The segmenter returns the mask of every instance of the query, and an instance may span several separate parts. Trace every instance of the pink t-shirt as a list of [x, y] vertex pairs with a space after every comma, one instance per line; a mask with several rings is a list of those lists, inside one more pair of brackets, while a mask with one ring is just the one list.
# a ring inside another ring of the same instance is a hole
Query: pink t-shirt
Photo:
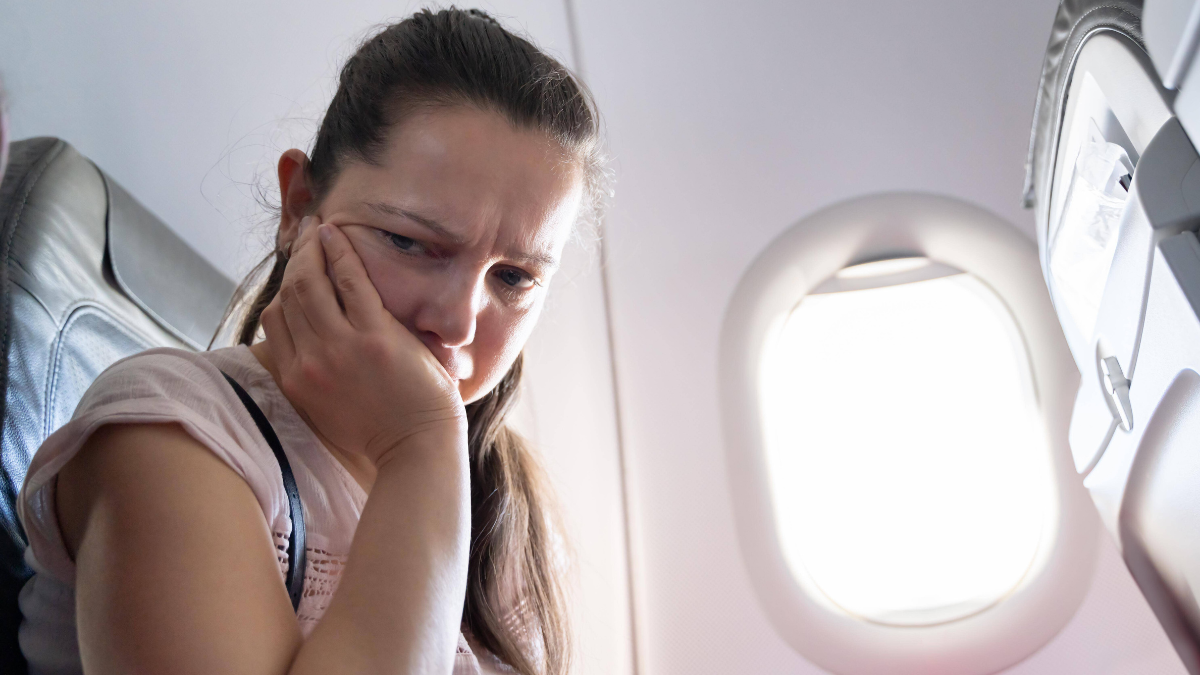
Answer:
[[[173, 349], [154, 349], [120, 361], [101, 374], [82, 398], [71, 421], [50, 436], [33, 457], [18, 503], [18, 512], [30, 542], [25, 558], [36, 574], [21, 591], [20, 602], [24, 618], [19, 639], [33, 675], [81, 672], [74, 621], [74, 567], [63, 542], [55, 509], [56, 475], [99, 427], [113, 423], [176, 423], [221, 459], [249, 484], [273, 533], [282, 577], [286, 576], [288, 541], [292, 526], [278, 462], [251, 417], [221, 373], [229, 374], [250, 394], [272, 425], [288, 457], [303, 503], [306, 526], [306, 564], [304, 591], [297, 615], [301, 631], [307, 637], [323, 615], [337, 587], [367, 495], [308, 427], [247, 347], [239, 346], [197, 354]], [[453, 675], [480, 675], [500, 667], [490, 655], [485, 655], [485, 671], [461, 634]]]

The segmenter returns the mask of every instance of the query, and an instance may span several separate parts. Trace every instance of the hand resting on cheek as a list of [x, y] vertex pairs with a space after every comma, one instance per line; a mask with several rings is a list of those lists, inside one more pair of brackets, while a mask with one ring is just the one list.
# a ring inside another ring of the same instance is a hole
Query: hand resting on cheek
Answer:
[[465, 453], [466, 412], [456, 384], [426, 346], [387, 311], [350, 241], [338, 228], [309, 215], [302, 224], [277, 296], [262, 313], [262, 325], [281, 390], [325, 443], [349, 455], [363, 456], [378, 469], [407, 447], [456, 448]]

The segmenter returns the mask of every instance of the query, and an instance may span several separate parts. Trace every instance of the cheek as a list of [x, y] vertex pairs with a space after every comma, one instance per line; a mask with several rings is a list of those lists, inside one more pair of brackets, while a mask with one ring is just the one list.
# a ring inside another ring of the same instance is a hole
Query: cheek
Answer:
[[378, 251], [374, 247], [364, 246], [356, 246], [368, 276], [379, 295], [385, 309], [402, 324], [412, 329], [412, 315], [424, 281], [421, 276]]
[[471, 402], [485, 395], [498, 384], [522, 350], [535, 326], [541, 307], [540, 303], [519, 315], [511, 315], [501, 311], [482, 313], [478, 319], [476, 337], [473, 343], [467, 349], [471, 354], [475, 368], [475, 375], [469, 383], [470, 390], [459, 389], [465, 401]]

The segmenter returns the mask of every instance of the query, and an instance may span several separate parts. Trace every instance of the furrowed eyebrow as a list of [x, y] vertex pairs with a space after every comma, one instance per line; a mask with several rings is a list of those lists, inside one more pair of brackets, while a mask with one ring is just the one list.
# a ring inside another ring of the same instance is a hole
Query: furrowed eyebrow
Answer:
[[391, 204], [380, 202], [367, 202], [366, 206], [372, 210], [384, 215], [402, 217], [421, 225], [453, 243], [462, 243], [462, 238], [452, 232], [436, 221]]
[[[406, 218], [430, 230], [453, 243], [458, 244], [463, 243], [463, 238], [453, 233], [436, 221], [392, 204], [384, 202], [366, 202], [367, 207], [378, 213], [389, 216]], [[509, 255], [509, 258], [516, 262], [536, 265], [552, 272], [558, 268], [559, 262], [555, 257], [542, 253], [517, 253]]]
[[516, 262], [527, 264], [532, 264], [540, 267], [549, 272], [557, 269], [559, 265], [559, 261], [552, 256], [540, 253], [519, 253], [509, 255], [510, 259]]

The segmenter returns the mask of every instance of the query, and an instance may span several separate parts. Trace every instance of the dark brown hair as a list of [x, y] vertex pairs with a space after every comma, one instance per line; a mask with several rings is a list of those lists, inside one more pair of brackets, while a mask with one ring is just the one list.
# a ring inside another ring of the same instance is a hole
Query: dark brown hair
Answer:
[[[412, 111], [422, 108], [467, 105], [498, 113], [519, 128], [539, 131], [550, 136], [579, 162], [584, 171], [586, 195], [580, 223], [593, 225], [607, 190], [598, 116], [591, 95], [564, 66], [481, 11], [451, 9], [436, 11], [425, 10], [385, 28], [364, 42], [343, 66], [337, 90], [319, 128], [307, 169], [316, 205], [322, 200], [347, 161], [377, 162], [392, 127]], [[498, 385], [481, 399], [467, 406], [472, 510], [472, 533], [463, 626], [480, 644], [517, 671], [526, 675], [560, 675], [568, 671], [572, 643], [564, 598], [562, 541], [540, 466], [522, 438], [505, 425], [505, 416], [516, 401], [523, 359], [519, 356]], [[251, 285], [269, 265], [271, 270], [249, 304], [236, 339], [249, 345], [258, 333], [261, 313], [278, 292], [287, 259], [275, 252], [244, 283], [241, 298], [249, 298]]]

